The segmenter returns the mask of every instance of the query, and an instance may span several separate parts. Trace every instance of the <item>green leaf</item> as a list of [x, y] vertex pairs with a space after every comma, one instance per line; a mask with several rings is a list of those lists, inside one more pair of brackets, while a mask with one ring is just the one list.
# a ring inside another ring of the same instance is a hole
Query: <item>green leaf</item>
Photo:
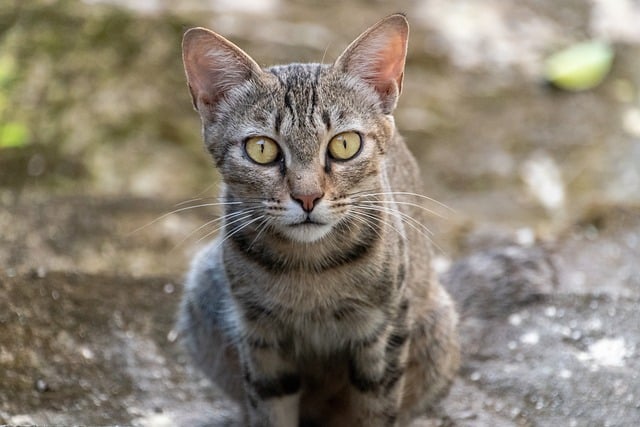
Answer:
[[545, 63], [545, 76], [548, 81], [557, 87], [571, 91], [579, 91], [591, 89], [600, 84], [610, 71], [614, 55], [613, 49], [606, 43], [599, 41], [591, 41], [577, 44], [550, 56]]
[[28, 130], [24, 124], [17, 122], [8, 122], [0, 125], [0, 148], [21, 147], [27, 144], [28, 138]]

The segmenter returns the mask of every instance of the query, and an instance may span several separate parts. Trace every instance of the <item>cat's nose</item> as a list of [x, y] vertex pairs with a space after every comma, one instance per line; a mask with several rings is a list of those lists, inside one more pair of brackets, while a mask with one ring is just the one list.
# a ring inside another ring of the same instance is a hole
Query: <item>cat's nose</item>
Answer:
[[317, 203], [324, 195], [324, 193], [318, 193], [306, 194], [291, 194], [291, 197], [302, 206], [303, 210], [308, 213], [312, 211]]

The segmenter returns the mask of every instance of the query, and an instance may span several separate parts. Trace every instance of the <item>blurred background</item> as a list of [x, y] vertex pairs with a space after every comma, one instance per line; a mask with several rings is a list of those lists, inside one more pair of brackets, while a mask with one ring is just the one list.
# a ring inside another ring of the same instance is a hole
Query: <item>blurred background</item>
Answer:
[[[390, 12], [405, 12], [412, 26], [404, 87], [395, 122], [421, 164], [427, 195], [449, 206], [429, 205], [444, 217], [432, 220], [439, 269], [460, 256], [501, 241], [554, 244], [577, 268], [563, 277], [565, 290], [616, 290], [617, 295], [637, 295], [640, 282], [637, 264], [640, 247], [640, 2], [633, 0], [533, 0], [506, 2], [500, 0], [356, 1], [284, 0], [182, 0], [0, 0], [0, 312], [0, 423], [132, 423], [161, 425], [170, 402], [208, 400], [214, 394], [185, 367], [171, 328], [182, 276], [189, 260], [209, 230], [197, 230], [213, 213], [207, 208], [182, 209], [197, 204], [194, 199], [215, 196], [218, 176], [201, 143], [199, 119], [191, 104], [182, 69], [180, 46], [182, 33], [191, 26], [206, 26], [234, 41], [262, 65], [292, 62], [330, 62], [363, 30]], [[592, 83], [584, 91], [575, 88], [548, 72], [549, 57], [580, 42], [595, 40], [606, 43], [605, 59], [590, 51], [565, 59], [569, 74]]]

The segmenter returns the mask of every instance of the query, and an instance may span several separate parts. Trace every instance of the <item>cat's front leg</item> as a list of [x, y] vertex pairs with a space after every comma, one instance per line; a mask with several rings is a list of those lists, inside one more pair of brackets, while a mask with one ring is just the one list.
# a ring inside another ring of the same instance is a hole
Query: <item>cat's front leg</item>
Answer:
[[389, 427], [396, 426], [401, 404], [402, 392], [405, 379], [405, 369], [408, 356], [408, 334], [404, 328], [389, 327], [373, 339], [357, 345], [352, 353], [349, 369], [350, 381], [352, 388], [351, 399], [352, 405], [351, 417], [353, 426]]
[[255, 342], [245, 341], [241, 346], [241, 355], [247, 400], [247, 410], [250, 427], [298, 427], [301, 381], [300, 376], [296, 368], [290, 361], [286, 360], [276, 347], [268, 345], [263, 342]]

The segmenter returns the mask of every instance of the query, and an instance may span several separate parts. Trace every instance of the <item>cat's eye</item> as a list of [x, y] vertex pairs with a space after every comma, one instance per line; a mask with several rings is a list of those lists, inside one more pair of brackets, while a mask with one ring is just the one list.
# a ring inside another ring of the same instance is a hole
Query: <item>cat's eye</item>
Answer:
[[361, 136], [355, 132], [344, 132], [333, 137], [329, 143], [328, 148], [329, 155], [334, 159], [339, 160], [348, 160], [354, 157], [360, 151], [361, 143], [362, 145]]
[[276, 142], [269, 138], [262, 136], [257, 137], [252, 137], [246, 140], [245, 145], [245, 153], [256, 163], [265, 165], [273, 162], [279, 158], [280, 150]]

